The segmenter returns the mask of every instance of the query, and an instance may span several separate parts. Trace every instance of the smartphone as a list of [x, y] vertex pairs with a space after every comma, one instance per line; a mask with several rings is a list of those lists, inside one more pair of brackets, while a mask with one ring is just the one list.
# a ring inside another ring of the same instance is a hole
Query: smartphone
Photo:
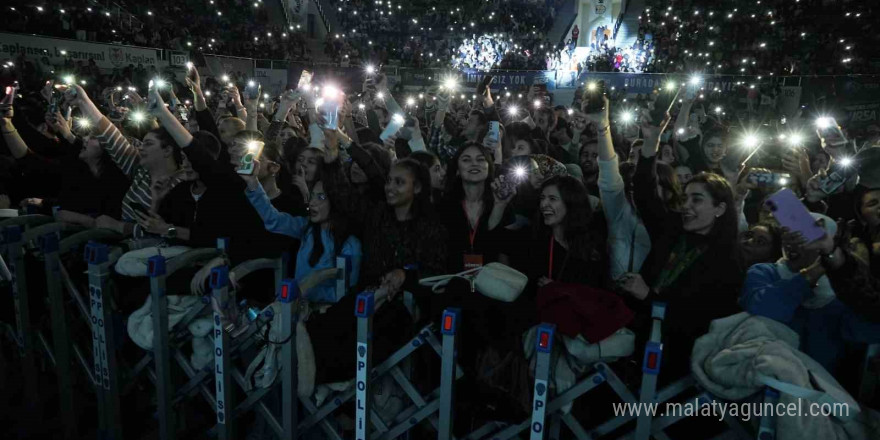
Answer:
[[825, 140], [826, 145], [837, 146], [845, 144], [848, 142], [836, 120], [829, 117], [827, 126], [817, 128], [817, 135]]
[[383, 142], [397, 133], [400, 129], [405, 123], [405, 118], [401, 115], [394, 115], [380, 135], [380, 140]]
[[180, 117], [183, 122], [187, 122], [189, 121], [188, 116], [188, 111], [185, 105], [183, 105], [178, 108], [178, 113]]
[[15, 97], [16, 92], [20, 86], [16, 80], [13, 85], [5, 87], [5, 95], [2, 101], [2, 104], [13, 104]]
[[236, 169], [236, 173], [243, 175], [253, 175], [255, 167], [254, 160], [259, 157], [264, 145], [263, 141], [249, 141], [247, 145], [247, 152], [243, 154]]
[[58, 110], [59, 109], [58, 104], [58, 99], [57, 97], [53, 95], [50, 102], [48, 112], [49, 110], [49, 113], [54, 115]]
[[311, 72], [307, 70], [303, 70], [301, 74], [298, 82], [297, 89], [303, 89], [311, 84], [312, 76]]
[[254, 100], [260, 98], [260, 91], [261, 87], [260, 84], [255, 81], [248, 81], [247, 85], [245, 88], [245, 95], [247, 99]]
[[816, 221], [804, 205], [790, 189], [785, 188], [768, 197], [764, 203], [771, 213], [781, 226], [785, 227], [794, 232], [800, 232], [807, 242], [812, 242], [821, 238], [825, 235], [825, 230], [821, 227], [816, 225]]
[[588, 87], [585, 93], [586, 93], [585, 99], [583, 102], [582, 110], [586, 113], [590, 114], [599, 112], [604, 109], [604, 102], [602, 98], [604, 96], [606, 89], [604, 80], [600, 80], [595, 83], [595, 87]]
[[491, 75], [484, 75], [483, 79], [482, 80], [478, 86], [476, 92], [477, 95], [482, 95], [489, 86], [493, 81], [495, 76]]
[[339, 103], [337, 99], [329, 98], [325, 98], [322, 104], [317, 109], [323, 118], [324, 122], [321, 126], [321, 128], [335, 130], [338, 128], [338, 115]]
[[674, 93], [670, 90], [655, 90], [654, 93], [655, 97], [653, 110], [650, 111], [649, 115], [650, 121], [653, 126], [659, 126], [665, 118], [667, 113], [670, 112], [676, 101], [680, 90], [676, 90]]
[[828, 174], [823, 178], [819, 178], [819, 188], [825, 193], [830, 195], [836, 192], [857, 172], [856, 167], [852, 165], [846, 166], [837, 163], [833, 165], [833, 171]]
[[764, 172], [758, 173], [750, 173], [748, 177], [748, 181], [754, 183], [760, 188], [782, 188], [791, 181], [791, 176], [786, 173]]
[[500, 139], [500, 121], [490, 121], [488, 133], [484, 139], [484, 144], [492, 149], [496, 148]]

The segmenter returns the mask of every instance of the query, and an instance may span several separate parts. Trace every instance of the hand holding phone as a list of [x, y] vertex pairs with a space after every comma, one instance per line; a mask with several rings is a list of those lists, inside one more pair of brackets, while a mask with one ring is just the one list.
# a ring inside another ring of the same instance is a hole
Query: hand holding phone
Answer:
[[601, 80], [594, 83], [590, 83], [587, 88], [585, 98], [583, 101], [583, 105], [582, 109], [586, 114], [600, 113], [604, 108], [604, 96], [606, 91], [605, 80]]
[[808, 210], [792, 191], [786, 188], [781, 190], [767, 198], [765, 205], [780, 225], [794, 232], [799, 232], [808, 243], [822, 238], [825, 234], [825, 230], [821, 227], [817, 225], [815, 220]]
[[236, 171], [238, 174], [250, 176], [255, 174], [257, 167], [257, 159], [262, 151], [264, 145], [264, 141], [253, 140], [246, 142], [246, 151], [241, 157]]
[[258, 82], [254, 81], [249, 81], [246, 86], [245, 91], [245, 95], [246, 99], [251, 100], [255, 100], [259, 99], [261, 91], [261, 86]]
[[299, 82], [298, 80], [297, 90], [303, 90], [311, 85], [312, 75], [308, 70], [303, 70], [300, 77]]

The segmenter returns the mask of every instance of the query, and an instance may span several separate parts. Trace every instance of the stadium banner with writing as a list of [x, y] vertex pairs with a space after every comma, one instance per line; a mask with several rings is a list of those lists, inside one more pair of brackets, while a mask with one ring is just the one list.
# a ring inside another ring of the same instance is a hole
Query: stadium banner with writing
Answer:
[[280, 69], [270, 69], [256, 68], [254, 74], [254, 78], [261, 86], [263, 93], [267, 93], [271, 96], [279, 96], [284, 90], [287, 80], [287, 71]]
[[[495, 78], [492, 84], [493, 89], [502, 89], [505, 87], [513, 87], [518, 88], [522, 86], [530, 86], [534, 84], [538, 85], [545, 84], [548, 90], [552, 90], [556, 88], [556, 78], [555, 71], [493, 71], [491, 73]], [[461, 72], [462, 85], [466, 87], [476, 87], [480, 83], [487, 72], [481, 71], [474, 69], [463, 69]]]
[[247, 58], [228, 57], [212, 55], [205, 55], [205, 63], [210, 75], [218, 77], [224, 74], [241, 74], [251, 78], [254, 74], [254, 60]]
[[129, 46], [94, 43], [75, 40], [52, 38], [18, 34], [0, 33], [0, 58], [15, 58], [23, 53], [27, 59], [36, 60], [45, 56], [53, 64], [62, 64], [67, 59], [86, 62], [93, 59], [97, 66], [104, 69], [123, 68], [129, 65], [137, 65], [162, 67], [163, 63], [160, 56], [161, 50]]
[[880, 119], [880, 76], [872, 75], [855, 75], [851, 76], [833, 76], [804, 78], [802, 83], [803, 91], [802, 103], [810, 107], [813, 112], [830, 114], [837, 118], [838, 122], [849, 127], [862, 127], [873, 124], [877, 124]]

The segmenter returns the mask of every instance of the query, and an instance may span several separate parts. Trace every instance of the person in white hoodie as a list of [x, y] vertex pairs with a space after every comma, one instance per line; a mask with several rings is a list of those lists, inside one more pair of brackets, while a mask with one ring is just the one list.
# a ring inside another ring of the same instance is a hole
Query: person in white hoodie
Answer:
[[[587, 115], [597, 129], [598, 155], [598, 183], [602, 208], [608, 224], [608, 243], [611, 279], [618, 281], [625, 273], [638, 273], [651, 248], [650, 238], [638, 214], [629, 194], [629, 189], [621, 173], [619, 159], [614, 150], [610, 130], [609, 103], [606, 97], [604, 109], [597, 113]], [[680, 191], [671, 168], [667, 166], [665, 174], [658, 165], [659, 184], [658, 191], [672, 208], [680, 197]]]

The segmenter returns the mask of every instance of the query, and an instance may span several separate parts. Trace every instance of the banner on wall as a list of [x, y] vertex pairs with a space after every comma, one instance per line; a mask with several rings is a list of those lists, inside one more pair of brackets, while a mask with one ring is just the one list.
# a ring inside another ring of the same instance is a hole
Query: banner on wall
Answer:
[[[512, 71], [510, 72], [493, 72], [491, 73], [495, 78], [492, 84], [493, 89], [502, 89], [505, 87], [511, 87], [530, 86], [534, 84], [545, 84], [548, 90], [552, 90], [556, 88], [556, 78], [555, 71]], [[487, 73], [485, 72], [473, 69], [465, 69], [461, 71], [462, 76], [461, 81], [463, 86], [468, 87], [476, 87]]]
[[287, 80], [287, 71], [279, 69], [268, 69], [256, 68], [254, 71], [254, 79], [261, 85], [263, 93], [267, 93], [271, 96], [280, 96], [284, 90]]
[[189, 57], [188, 53], [179, 51], [171, 51], [168, 57], [169, 65], [171, 66], [182, 67], [186, 66], [187, 62], [189, 62]]
[[67, 59], [86, 62], [93, 59], [99, 68], [107, 69], [122, 68], [132, 65], [140, 64], [146, 67], [153, 66], [160, 67], [161, 62], [160, 51], [156, 49], [117, 45], [94, 43], [81, 41], [16, 34], [0, 33], [0, 58], [14, 58], [23, 53], [27, 59], [37, 59], [46, 56], [51, 64], [62, 64]]
[[252, 77], [254, 74], [254, 59], [225, 57], [210, 55], [205, 56], [206, 67], [210, 75], [218, 77], [224, 74], [235, 73], [240, 73], [247, 77]]

